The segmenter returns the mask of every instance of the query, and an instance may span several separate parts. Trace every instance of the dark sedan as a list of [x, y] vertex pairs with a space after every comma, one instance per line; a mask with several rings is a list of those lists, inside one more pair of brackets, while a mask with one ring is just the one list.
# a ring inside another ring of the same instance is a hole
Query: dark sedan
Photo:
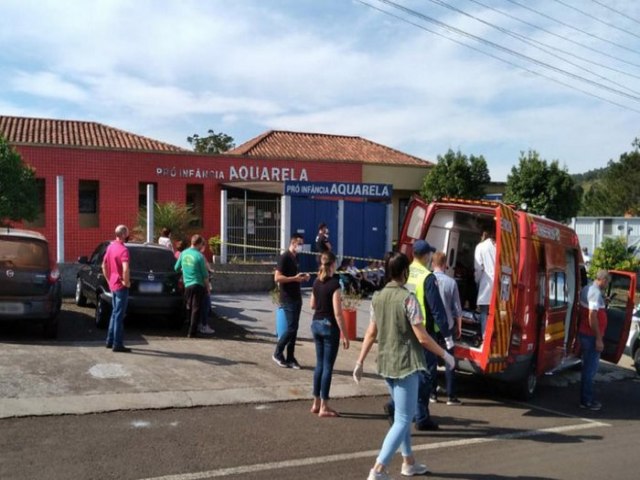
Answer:
[[[165, 317], [173, 327], [180, 328], [184, 321], [183, 287], [180, 274], [174, 271], [175, 259], [174, 254], [167, 248], [153, 244], [144, 244], [126, 243], [130, 256], [130, 276], [131, 282], [126, 315], [139, 315]], [[95, 319], [97, 327], [106, 328], [109, 324], [111, 312], [111, 293], [100, 268], [107, 248], [110, 242], [102, 242], [94, 251], [90, 257], [81, 257], [77, 260], [81, 265], [77, 275], [75, 299], [77, 305], [84, 306], [88, 303], [95, 305]]]

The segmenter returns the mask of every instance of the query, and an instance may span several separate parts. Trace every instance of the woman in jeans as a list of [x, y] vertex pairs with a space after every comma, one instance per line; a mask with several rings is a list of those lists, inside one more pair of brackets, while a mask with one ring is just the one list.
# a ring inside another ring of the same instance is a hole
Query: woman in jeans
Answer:
[[427, 465], [415, 463], [411, 445], [410, 430], [418, 399], [419, 376], [421, 371], [426, 371], [424, 348], [442, 357], [447, 365], [454, 366], [455, 362], [453, 357], [439, 346], [429, 335], [425, 329], [421, 310], [415, 295], [407, 290], [404, 286], [408, 278], [410, 261], [406, 255], [396, 252], [389, 256], [385, 267], [390, 280], [382, 290], [375, 293], [372, 300], [371, 319], [353, 375], [356, 382], [361, 380], [363, 369], [363, 362], [377, 338], [379, 344], [377, 361], [379, 374], [384, 377], [395, 404], [394, 422], [385, 438], [375, 464], [369, 473], [368, 480], [386, 480], [390, 478], [386, 469], [396, 451], [400, 448], [403, 458], [401, 474], [405, 476], [422, 475], [428, 472]]
[[320, 267], [317, 278], [314, 282], [311, 297], [311, 307], [314, 312], [311, 328], [316, 348], [316, 363], [313, 380], [313, 392], [314, 400], [310, 411], [322, 417], [337, 417], [339, 413], [329, 408], [328, 404], [333, 368], [337, 356], [340, 340], [340, 336], [342, 332], [344, 349], [349, 349], [349, 341], [347, 337], [342, 316], [341, 294], [339, 279], [334, 275], [336, 257], [330, 250], [322, 253], [320, 257]]

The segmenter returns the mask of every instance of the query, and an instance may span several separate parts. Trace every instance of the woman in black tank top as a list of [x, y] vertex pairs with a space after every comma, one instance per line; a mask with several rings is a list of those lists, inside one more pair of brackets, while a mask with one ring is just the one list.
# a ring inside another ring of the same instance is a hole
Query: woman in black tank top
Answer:
[[313, 393], [314, 399], [311, 412], [322, 417], [337, 417], [338, 413], [328, 407], [329, 393], [333, 369], [337, 355], [340, 342], [340, 334], [342, 333], [344, 350], [349, 348], [349, 341], [347, 337], [342, 316], [341, 291], [338, 277], [334, 276], [336, 259], [332, 251], [321, 253], [320, 260], [320, 269], [314, 282], [311, 298], [311, 307], [314, 312], [311, 328], [316, 348], [316, 363], [313, 380]]

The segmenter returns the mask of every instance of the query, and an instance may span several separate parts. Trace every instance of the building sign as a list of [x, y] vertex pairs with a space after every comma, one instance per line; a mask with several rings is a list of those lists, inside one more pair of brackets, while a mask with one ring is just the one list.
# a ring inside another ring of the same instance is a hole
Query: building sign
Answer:
[[308, 175], [305, 168], [300, 169], [289, 167], [279, 167], [253, 166], [243, 165], [237, 166], [231, 165], [227, 170], [223, 169], [216, 170], [210, 169], [175, 167], [156, 167], [156, 175], [161, 177], [210, 180], [243, 181], [282, 182], [291, 180], [294, 181], [304, 181], [308, 180]]
[[392, 194], [392, 184], [386, 184], [356, 183], [334, 182], [315, 182], [293, 181], [285, 181], [284, 195], [295, 196], [316, 196], [339, 197], [356, 197], [374, 199], [390, 199]]

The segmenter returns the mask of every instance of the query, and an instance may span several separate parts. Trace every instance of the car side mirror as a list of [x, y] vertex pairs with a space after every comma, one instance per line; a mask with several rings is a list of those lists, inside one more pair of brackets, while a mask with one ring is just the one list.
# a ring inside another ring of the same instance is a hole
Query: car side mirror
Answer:
[[78, 263], [83, 264], [88, 264], [88, 257], [86, 256], [81, 256], [79, 257], [78, 258]]

